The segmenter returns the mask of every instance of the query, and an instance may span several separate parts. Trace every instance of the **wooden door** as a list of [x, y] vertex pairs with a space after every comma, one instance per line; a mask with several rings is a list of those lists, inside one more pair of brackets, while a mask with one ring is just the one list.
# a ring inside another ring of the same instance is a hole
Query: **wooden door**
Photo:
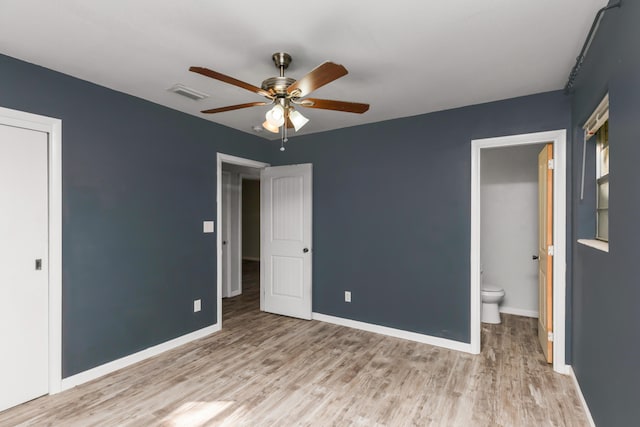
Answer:
[[311, 293], [311, 270], [312, 264], [311, 243], [312, 164], [307, 164], [289, 166], [269, 167], [261, 171], [262, 192], [261, 196], [261, 281], [264, 294], [264, 310], [272, 313], [307, 319], [311, 319], [312, 306]]
[[0, 124], [0, 343], [0, 411], [40, 396], [48, 392], [48, 222], [48, 135], [42, 132]]
[[538, 260], [539, 264], [539, 306], [538, 335], [547, 363], [553, 363], [553, 340], [552, 336], [553, 326], [553, 227], [553, 144], [547, 144], [538, 156], [539, 228]]

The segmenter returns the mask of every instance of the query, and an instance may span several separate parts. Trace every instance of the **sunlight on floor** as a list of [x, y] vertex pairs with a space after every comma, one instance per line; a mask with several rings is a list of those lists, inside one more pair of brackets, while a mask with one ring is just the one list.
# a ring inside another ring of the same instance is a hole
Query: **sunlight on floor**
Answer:
[[169, 427], [195, 427], [203, 425], [232, 405], [234, 401], [216, 401], [212, 402], [187, 402], [175, 410], [162, 420], [161, 425]]

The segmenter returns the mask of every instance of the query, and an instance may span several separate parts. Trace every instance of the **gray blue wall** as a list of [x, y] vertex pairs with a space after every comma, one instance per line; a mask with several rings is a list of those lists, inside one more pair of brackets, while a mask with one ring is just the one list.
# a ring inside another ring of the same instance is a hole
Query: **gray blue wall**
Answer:
[[[570, 128], [570, 101], [560, 91], [536, 95], [299, 137], [292, 137], [285, 153], [275, 152], [271, 158], [272, 164], [313, 163], [313, 255], [313, 310], [325, 314], [466, 342], [470, 341], [470, 178], [471, 139]], [[344, 290], [352, 291], [352, 303], [344, 303]]]
[[639, 390], [640, 376], [640, 267], [638, 246], [640, 233], [640, 177], [638, 173], [640, 160], [640, 24], [640, 2], [625, 0], [621, 9], [608, 10], [600, 26], [577, 82], [572, 105], [574, 133], [574, 179], [573, 222], [575, 235], [579, 237], [593, 237], [595, 228], [594, 203], [594, 171], [593, 144], [590, 144], [585, 201], [579, 200], [582, 135], [581, 127], [608, 90], [610, 96], [610, 252], [606, 253], [574, 243], [573, 328], [573, 367], [597, 426], [637, 426], [640, 419]]
[[[55, 72], [0, 55], [0, 106], [63, 119], [63, 376], [66, 377], [215, 323], [216, 319], [216, 253], [215, 234], [202, 234], [202, 220], [216, 218], [216, 151], [253, 158], [266, 157], [269, 145], [258, 138]], [[203, 298], [202, 312], [193, 314], [192, 308], [194, 298]]]

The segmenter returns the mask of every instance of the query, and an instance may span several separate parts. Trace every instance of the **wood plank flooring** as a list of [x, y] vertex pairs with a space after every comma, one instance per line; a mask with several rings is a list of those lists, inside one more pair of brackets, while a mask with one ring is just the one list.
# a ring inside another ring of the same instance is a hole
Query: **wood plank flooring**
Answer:
[[305, 321], [259, 312], [257, 263], [245, 263], [244, 294], [224, 301], [223, 331], [59, 394], [43, 397], [0, 413], [0, 426], [376, 426], [584, 426], [588, 424], [570, 378], [554, 373], [546, 363], [537, 342], [535, 319], [504, 315], [502, 325], [482, 325], [482, 354], [476, 356], [316, 321]]

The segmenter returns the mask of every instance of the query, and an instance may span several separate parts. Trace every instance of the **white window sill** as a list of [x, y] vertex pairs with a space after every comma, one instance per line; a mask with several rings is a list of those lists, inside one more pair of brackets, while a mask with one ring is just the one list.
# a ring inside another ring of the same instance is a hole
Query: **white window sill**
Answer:
[[577, 242], [586, 246], [605, 252], [609, 253], [609, 244], [610, 243], [599, 240], [591, 239], [579, 239]]

